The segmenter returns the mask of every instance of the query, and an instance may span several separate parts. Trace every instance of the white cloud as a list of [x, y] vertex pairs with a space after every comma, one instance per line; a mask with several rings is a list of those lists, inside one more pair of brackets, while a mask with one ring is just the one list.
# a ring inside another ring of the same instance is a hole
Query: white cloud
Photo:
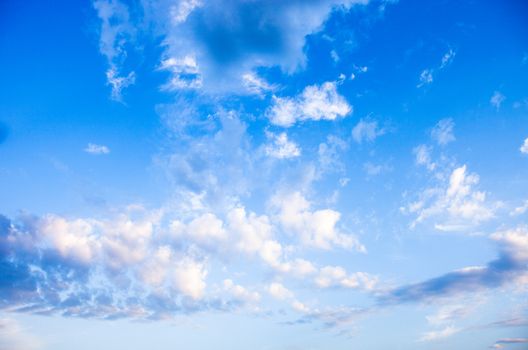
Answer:
[[419, 78], [419, 83], [417, 86], [417, 87], [421, 87], [425, 85], [431, 84], [433, 81], [433, 71], [430, 69], [426, 69], [422, 71]]
[[207, 275], [207, 271], [202, 263], [197, 262], [187, 258], [178, 262], [172, 271], [171, 270], [173, 287], [182, 294], [190, 297], [195, 300], [199, 300], [204, 296], [206, 285], [205, 279]]
[[97, 239], [95, 232], [94, 224], [89, 221], [81, 219], [77, 219], [69, 221], [59, 216], [48, 215], [39, 222], [39, 230], [46, 239], [48, 245], [58, 252], [64, 258], [87, 265], [93, 261], [99, 253], [101, 247], [100, 243]]
[[371, 291], [377, 283], [377, 279], [363, 272], [356, 272], [352, 274], [348, 274], [344, 268], [339, 266], [326, 266], [321, 268], [314, 281], [317, 286], [321, 288], [337, 287], [352, 288], [363, 288]]
[[163, 85], [160, 89], [170, 91], [184, 89], [198, 89], [202, 87], [202, 77], [197, 63], [195, 57], [188, 55], [181, 58], [177, 58], [173, 57], [163, 60], [159, 68], [161, 70], [170, 71], [171, 76], [168, 82]]
[[284, 132], [277, 135], [271, 133], [267, 133], [267, 137], [273, 140], [273, 143], [266, 145], [264, 149], [266, 154], [267, 155], [274, 158], [283, 159], [292, 158], [300, 156], [301, 150], [297, 144], [289, 140], [287, 134]]
[[510, 215], [513, 216], [521, 215], [525, 213], [528, 209], [528, 200], [525, 200], [523, 204], [521, 206], [514, 208], [514, 210], [510, 212]]
[[416, 164], [425, 166], [429, 171], [432, 171], [436, 169], [437, 164], [432, 161], [431, 156], [431, 148], [425, 145], [420, 145], [413, 149], [413, 153], [415, 154], [415, 158]]
[[192, 53], [201, 69], [204, 92], [244, 91], [244, 73], [254, 71], [260, 67], [280, 67], [283, 71], [292, 72], [303, 67], [307, 61], [303, 50], [306, 36], [321, 30], [331, 11], [348, 11], [354, 4], [366, 4], [369, 0], [326, 0], [314, 2], [302, 3], [284, 1], [273, 3], [266, 1], [253, 1], [249, 7], [246, 2], [205, 1], [187, 0], [185, 1], [151, 1], [143, 3], [145, 13], [149, 14], [148, 19], [154, 22], [164, 38], [165, 55], [169, 57], [182, 57]]
[[109, 67], [106, 72], [107, 82], [112, 88], [111, 96], [113, 100], [122, 101], [122, 90], [135, 83], [135, 72], [131, 71], [125, 75], [121, 74], [122, 66], [127, 56], [127, 47], [133, 39], [135, 32], [134, 26], [130, 22], [130, 14], [127, 6], [118, 0], [96, 0], [93, 5], [101, 22], [99, 43], [100, 53], [106, 57]]
[[365, 120], [361, 119], [352, 130], [352, 137], [356, 143], [361, 143], [365, 141], [371, 142], [381, 135], [385, 134], [386, 130], [378, 127], [377, 121], [373, 121]]
[[277, 89], [277, 86], [270, 84], [262, 78], [256, 74], [252, 72], [246, 73], [242, 75], [243, 84], [247, 90], [249, 92], [254, 95], [261, 96], [265, 95], [266, 93], [271, 92]]
[[419, 82], [417, 86], [419, 88], [423, 86], [428, 85], [432, 83], [434, 79], [434, 75], [438, 72], [444, 69], [451, 64], [455, 57], [456, 53], [453, 49], [449, 49], [449, 51], [445, 53], [442, 57], [440, 64], [437, 68], [432, 68], [424, 69], [421, 73], [419, 77]]
[[88, 143], [87, 147], [83, 150], [88, 153], [97, 155], [102, 154], [106, 154], [110, 153], [110, 149], [107, 146], [103, 145], [99, 145], [91, 143]]
[[505, 99], [506, 98], [501, 92], [497, 91], [496, 90], [490, 99], [490, 104], [496, 108], [498, 111], [500, 108], [502, 103]]
[[240, 301], [246, 303], [256, 303], [260, 301], [261, 297], [258, 292], [251, 291], [244, 287], [240, 285], [236, 284], [230, 279], [225, 279], [223, 282], [224, 289], [236, 299], [234, 300]]
[[431, 131], [431, 137], [440, 145], [445, 145], [453, 141], [455, 141], [455, 137], [453, 132], [454, 126], [454, 122], [452, 118], [447, 118], [439, 121]]
[[330, 209], [326, 209], [311, 211], [311, 203], [307, 201], [300, 192], [293, 192], [293, 193], [277, 195], [272, 198], [271, 204], [277, 210], [276, 215], [277, 219], [280, 223], [286, 233], [296, 235], [303, 244], [323, 249], [329, 249], [333, 246], [337, 246], [345, 248], [354, 248], [361, 252], [366, 252], [365, 246], [361, 245], [355, 236], [348, 234], [341, 233], [336, 226], [341, 216], [339, 212]]
[[446, 338], [451, 336], [461, 331], [461, 329], [453, 327], [454, 326], [448, 326], [443, 329], [435, 331], [432, 331], [424, 333], [422, 337], [421, 336], [420, 341], [424, 342], [429, 341], [434, 341]]
[[456, 55], [456, 53], [454, 50], [450, 49], [447, 53], [446, 52], [442, 58], [441, 63], [439, 69], [442, 69], [451, 64], [454, 59]]
[[528, 154], [528, 138], [526, 138], [520, 148], [520, 152], [526, 154]]
[[319, 86], [315, 85], [307, 86], [300, 95], [293, 98], [285, 97], [286, 98], [274, 97], [273, 105], [268, 109], [266, 113], [272, 124], [278, 125], [284, 127], [289, 127], [300, 121], [312, 120], [316, 121], [321, 120], [334, 120], [341, 117], [345, 117], [352, 112], [352, 106], [349, 105], [343, 96], [339, 95], [337, 91], [335, 82], [326, 82]]
[[282, 300], [293, 298], [293, 293], [285, 287], [280, 283], [276, 282], [272, 282], [268, 287], [268, 291], [270, 295], [277, 299]]
[[486, 193], [473, 189], [479, 182], [479, 176], [475, 174], [468, 174], [466, 164], [453, 170], [449, 178], [448, 183], [443, 183], [441, 186], [429, 188], [422, 192], [419, 200], [408, 205], [404, 211], [417, 215], [416, 219], [412, 222], [411, 227], [430, 219], [435, 219], [435, 228], [442, 231], [464, 230], [475, 226], [492, 218], [497, 204], [490, 204], [486, 202]]

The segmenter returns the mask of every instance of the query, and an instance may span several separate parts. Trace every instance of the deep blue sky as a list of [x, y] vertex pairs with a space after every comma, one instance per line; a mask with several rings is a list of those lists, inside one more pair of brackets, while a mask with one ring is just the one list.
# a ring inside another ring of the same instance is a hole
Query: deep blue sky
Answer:
[[186, 0], [6, 1], [0, 5], [0, 349], [224, 349], [478, 349], [495, 348], [522, 349], [528, 342], [528, 225], [528, 5], [523, 1], [314, 0], [306, 1], [210, 1]]

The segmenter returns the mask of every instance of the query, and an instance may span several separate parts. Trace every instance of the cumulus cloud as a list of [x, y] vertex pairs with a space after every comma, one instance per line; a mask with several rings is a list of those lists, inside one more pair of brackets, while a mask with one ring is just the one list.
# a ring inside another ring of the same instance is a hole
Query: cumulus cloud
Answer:
[[100, 145], [92, 143], [88, 143], [88, 144], [84, 150], [85, 152], [96, 155], [102, 154], [106, 154], [110, 153], [110, 149], [106, 146], [104, 145]]
[[484, 266], [469, 266], [425, 281], [396, 288], [384, 294], [379, 298], [382, 304], [393, 304], [428, 301], [435, 298], [448, 297], [465, 293], [472, 293], [484, 289], [498, 288], [504, 285], [512, 284], [521, 281], [528, 271], [528, 231], [526, 227], [519, 227], [511, 230], [497, 232], [489, 237], [497, 243], [499, 250], [499, 257]]
[[310, 202], [299, 192], [292, 192], [294, 193], [279, 194], [272, 198], [271, 203], [276, 211], [276, 216], [284, 231], [299, 238], [302, 243], [306, 245], [323, 249], [329, 249], [333, 246], [337, 246], [345, 248], [353, 248], [361, 252], [366, 252], [365, 247], [352, 235], [343, 233], [336, 227], [341, 216], [340, 212], [330, 209], [312, 210]]
[[520, 148], [520, 152], [526, 154], [528, 154], [528, 138], [526, 138]]
[[284, 132], [277, 135], [271, 133], [267, 133], [268, 138], [272, 139], [273, 143], [266, 145], [264, 149], [267, 156], [274, 158], [280, 159], [284, 159], [297, 157], [301, 155], [301, 150], [297, 144], [289, 140], [287, 134]]
[[431, 131], [431, 136], [438, 144], [442, 146], [447, 144], [453, 141], [455, 141], [455, 137], [453, 132], [454, 126], [454, 122], [452, 118], [447, 118], [439, 121]]
[[283, 300], [288, 299], [293, 297], [293, 293], [285, 287], [280, 283], [276, 282], [274, 282], [269, 285], [268, 290], [269, 294], [275, 298], [281, 300]]
[[475, 226], [494, 217], [494, 212], [498, 204], [496, 204], [486, 202], [486, 193], [473, 188], [479, 183], [479, 175], [467, 172], [467, 166], [463, 165], [453, 170], [450, 175], [447, 183], [443, 181], [439, 186], [425, 189], [420, 195], [418, 200], [407, 205], [403, 210], [407, 213], [416, 215], [416, 219], [411, 223], [411, 227], [428, 220], [435, 220], [435, 228], [442, 231], [462, 231]]
[[379, 127], [377, 121], [371, 120], [373, 121], [361, 119], [352, 130], [352, 137], [355, 142], [359, 143], [363, 143], [364, 141], [368, 142], [372, 142], [378, 137], [385, 134], [386, 130]]
[[352, 112], [352, 108], [345, 99], [337, 91], [337, 87], [335, 82], [326, 82], [319, 86], [315, 85], [307, 86], [301, 94], [292, 98], [288, 97], [274, 97], [273, 103], [266, 113], [271, 123], [283, 127], [290, 127], [298, 122], [310, 120], [318, 121], [319, 120], [334, 120], [346, 116]]

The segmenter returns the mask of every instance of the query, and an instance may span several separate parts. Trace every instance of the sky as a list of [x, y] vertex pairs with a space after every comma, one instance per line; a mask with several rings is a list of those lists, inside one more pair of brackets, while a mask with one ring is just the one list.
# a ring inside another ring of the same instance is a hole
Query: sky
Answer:
[[0, 1], [0, 350], [184, 349], [277, 350], [404, 349], [527, 349], [528, 336], [528, 5], [525, 1], [422, 0], [52, 0]]

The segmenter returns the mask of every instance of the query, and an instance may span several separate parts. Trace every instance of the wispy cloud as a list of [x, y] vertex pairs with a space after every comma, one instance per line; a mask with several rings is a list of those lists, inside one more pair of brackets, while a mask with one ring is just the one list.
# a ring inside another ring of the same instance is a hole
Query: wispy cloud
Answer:
[[110, 149], [106, 146], [104, 145], [100, 145], [92, 143], [88, 143], [88, 144], [84, 150], [85, 152], [96, 155], [106, 154], [110, 153]]

